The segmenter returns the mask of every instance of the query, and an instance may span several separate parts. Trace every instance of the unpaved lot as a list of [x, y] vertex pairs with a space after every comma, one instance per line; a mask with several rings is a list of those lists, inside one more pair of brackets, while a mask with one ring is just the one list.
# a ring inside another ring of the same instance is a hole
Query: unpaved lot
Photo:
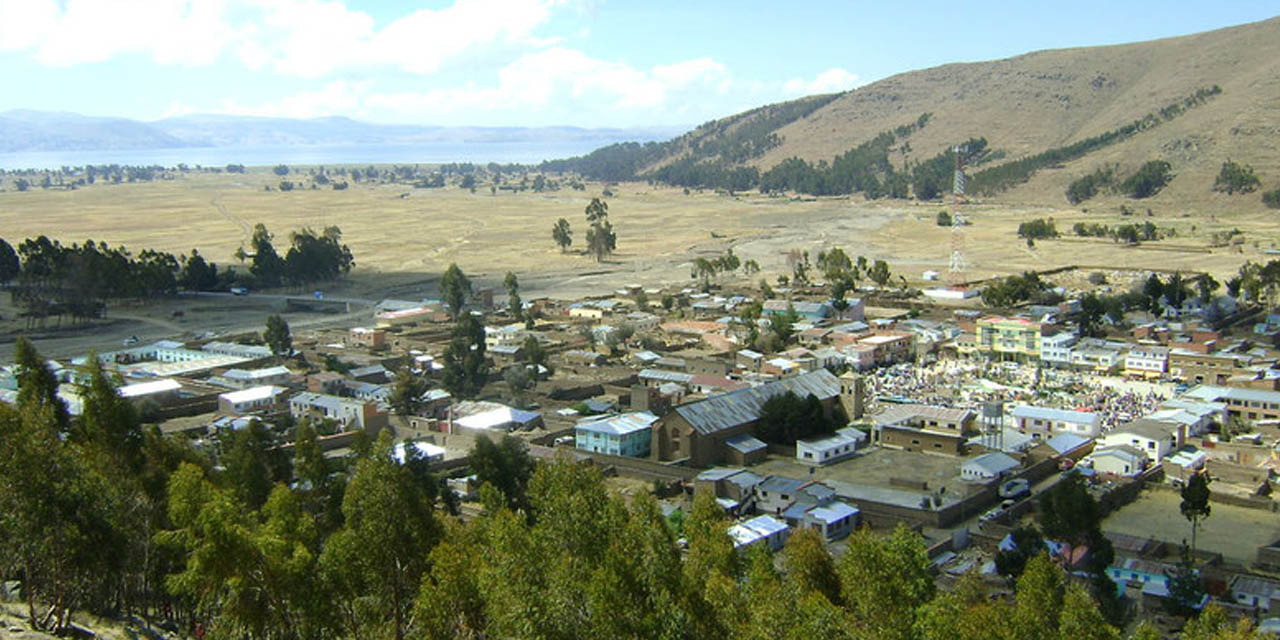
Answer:
[[[1271, 512], [1211, 502], [1211, 516], [1203, 522], [1197, 536], [1197, 548], [1221, 553], [1227, 561], [1248, 566], [1254, 559], [1257, 547], [1280, 540], [1280, 515]], [[1122, 533], [1180, 544], [1185, 539], [1189, 545], [1191, 533], [1190, 524], [1181, 514], [1179, 508], [1181, 498], [1177, 492], [1149, 489], [1142, 492], [1138, 499], [1108, 516], [1102, 527], [1104, 531]]]

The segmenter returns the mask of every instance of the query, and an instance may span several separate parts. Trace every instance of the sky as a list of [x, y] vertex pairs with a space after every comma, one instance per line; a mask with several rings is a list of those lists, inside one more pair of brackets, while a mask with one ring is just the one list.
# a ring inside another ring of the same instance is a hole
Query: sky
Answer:
[[432, 2], [335, 0], [0, 0], [0, 69], [3, 75], [0, 110], [33, 109], [150, 120], [196, 113], [297, 117], [345, 116], [371, 122], [435, 125], [629, 127], [694, 125], [764, 104], [815, 93], [843, 91], [901, 72], [953, 62], [996, 59], [1042, 49], [1113, 44], [1187, 34], [1270, 18], [1280, 13], [1276, 0], [1011, 2], [1006, 0], [896, 2], [737, 0], [440, 0]]

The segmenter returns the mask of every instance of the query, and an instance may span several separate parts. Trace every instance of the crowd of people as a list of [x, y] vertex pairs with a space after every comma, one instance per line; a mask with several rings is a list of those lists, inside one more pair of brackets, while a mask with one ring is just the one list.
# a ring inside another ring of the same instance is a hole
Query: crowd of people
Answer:
[[923, 365], [900, 364], [870, 372], [865, 378], [870, 412], [874, 413], [885, 403], [913, 403], [977, 409], [990, 402], [1000, 402], [1008, 410], [1017, 405], [1028, 404], [1045, 407], [1097, 412], [1102, 416], [1103, 431], [1152, 412], [1173, 394], [1157, 385], [1137, 383], [1119, 383], [1116, 378], [1072, 371], [1012, 363], [996, 363], [973, 361], [942, 360]]

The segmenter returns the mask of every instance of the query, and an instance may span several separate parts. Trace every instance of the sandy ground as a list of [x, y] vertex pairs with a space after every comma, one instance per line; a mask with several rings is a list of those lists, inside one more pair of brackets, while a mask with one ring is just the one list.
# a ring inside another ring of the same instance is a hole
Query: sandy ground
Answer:
[[[1247, 566], [1255, 559], [1257, 547], [1280, 540], [1280, 518], [1275, 513], [1211, 502], [1211, 516], [1203, 522], [1197, 536], [1197, 547], [1204, 550], [1220, 552], [1227, 561]], [[1152, 537], [1178, 545], [1185, 539], [1189, 542], [1191, 533], [1190, 524], [1180, 513], [1179, 506], [1181, 499], [1177, 492], [1146, 490], [1133, 502], [1112, 513], [1102, 524], [1103, 531], [1122, 533], [1143, 537]]]
[[[796, 200], [752, 194], [729, 196], [634, 184], [617, 185], [607, 203], [618, 237], [618, 252], [602, 265], [575, 253], [561, 254], [550, 238], [550, 227], [562, 216], [573, 225], [576, 250], [586, 241], [583, 208], [602, 185], [591, 184], [586, 191], [470, 193], [458, 188], [427, 190], [398, 185], [356, 185], [347, 190], [263, 191], [278, 179], [266, 173], [245, 174], [192, 174], [156, 183], [91, 186], [71, 191], [0, 192], [0, 228], [10, 242], [43, 233], [71, 242], [92, 238], [137, 249], [151, 247], [184, 253], [197, 246], [207, 258], [228, 264], [256, 222], [265, 222], [283, 246], [293, 228], [340, 225], [361, 270], [431, 278], [455, 261], [469, 273], [497, 280], [509, 269], [550, 291], [571, 293], [632, 281], [657, 284], [688, 283], [691, 259], [718, 254], [731, 245], [742, 260], [756, 259], [770, 278], [787, 270], [786, 251], [842, 247], [850, 254], [884, 259], [912, 281], [925, 269], [947, 268], [953, 242], [951, 229], [935, 225], [940, 204], [836, 198]], [[1158, 212], [1153, 216], [1014, 207], [979, 202], [963, 206], [970, 221], [962, 242], [971, 278], [1070, 264], [1233, 271], [1246, 259], [1256, 259], [1280, 237], [1280, 224], [1270, 217], [1203, 218], [1192, 212]], [[1065, 235], [1076, 220], [1109, 224], [1146, 222], [1179, 230], [1176, 239], [1124, 249], [1108, 240], [1080, 239], [1046, 240], [1029, 249], [1015, 234], [1020, 221], [1050, 216]], [[1246, 231], [1244, 254], [1225, 249], [1204, 253], [1168, 249], [1207, 246], [1209, 232], [1235, 227]]]

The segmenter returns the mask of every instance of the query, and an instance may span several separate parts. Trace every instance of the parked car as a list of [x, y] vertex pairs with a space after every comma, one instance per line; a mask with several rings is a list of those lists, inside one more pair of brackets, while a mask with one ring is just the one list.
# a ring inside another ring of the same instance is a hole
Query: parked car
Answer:
[[135, 345], [139, 342], [139, 338], [135, 335], [133, 335], [128, 337], [123, 340], [123, 346], [131, 346]]
[[229, 291], [234, 295], [239, 296], [243, 296], [248, 295], [249, 291], [246, 287], [237, 285], [230, 288]]
[[980, 522], [987, 522], [996, 519], [1005, 513], [1005, 510], [1001, 507], [997, 506], [983, 513], [979, 518]]

